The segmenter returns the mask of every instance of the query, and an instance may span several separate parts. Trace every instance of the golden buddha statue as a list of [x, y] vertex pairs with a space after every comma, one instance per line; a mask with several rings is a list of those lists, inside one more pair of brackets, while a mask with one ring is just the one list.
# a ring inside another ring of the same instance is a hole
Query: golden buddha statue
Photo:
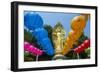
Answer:
[[62, 25], [60, 24], [62, 23], [58, 23], [54, 28], [53, 30], [52, 37], [55, 50], [55, 56], [52, 58], [55, 60], [61, 59], [65, 59], [65, 57], [66, 56], [62, 55], [62, 51], [64, 44], [65, 35], [66, 33]]

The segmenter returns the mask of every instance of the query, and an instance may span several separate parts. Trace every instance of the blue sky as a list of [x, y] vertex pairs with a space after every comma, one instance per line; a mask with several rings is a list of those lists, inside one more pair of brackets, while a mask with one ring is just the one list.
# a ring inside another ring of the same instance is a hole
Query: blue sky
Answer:
[[[52, 26], [53, 27], [58, 23], [56, 22], [61, 22], [61, 23], [64, 27], [66, 31], [66, 36], [67, 36], [71, 29], [70, 24], [72, 18], [81, 14], [77, 13], [68, 13], [54, 12], [39, 12], [35, 11], [35, 13], [39, 14], [43, 19], [44, 24], [48, 24]], [[86, 36], [87, 35], [89, 38], [90, 36], [90, 18], [89, 18], [86, 26], [84, 30]]]

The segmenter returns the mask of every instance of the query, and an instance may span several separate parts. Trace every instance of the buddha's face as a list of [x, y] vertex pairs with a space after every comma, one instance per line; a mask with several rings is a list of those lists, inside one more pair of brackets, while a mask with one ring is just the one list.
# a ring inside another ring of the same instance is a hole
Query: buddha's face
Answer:
[[58, 27], [56, 30], [56, 32], [61, 32], [61, 29]]

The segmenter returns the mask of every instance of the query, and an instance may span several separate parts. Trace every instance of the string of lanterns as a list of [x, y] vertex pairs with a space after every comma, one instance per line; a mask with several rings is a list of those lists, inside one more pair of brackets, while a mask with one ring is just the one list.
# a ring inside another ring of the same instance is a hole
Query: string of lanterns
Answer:
[[36, 47], [32, 45], [28, 42], [24, 42], [24, 50], [29, 52], [30, 53], [34, 55], [38, 55], [39, 56], [43, 54], [43, 51]]
[[79, 54], [89, 47], [90, 47], [90, 39], [88, 39], [84, 41], [81, 45], [74, 49], [75, 52]]
[[49, 38], [48, 37], [48, 33], [47, 32], [43, 27], [43, 21], [40, 15], [37, 14], [33, 12], [29, 13], [31, 12], [27, 13], [29, 12], [25, 13], [24, 18], [24, 24], [31, 32], [32, 30], [32, 35], [35, 36], [38, 42], [39, 45], [40, 43], [43, 48], [43, 51], [47, 53], [49, 55], [54, 55], [54, 49]]

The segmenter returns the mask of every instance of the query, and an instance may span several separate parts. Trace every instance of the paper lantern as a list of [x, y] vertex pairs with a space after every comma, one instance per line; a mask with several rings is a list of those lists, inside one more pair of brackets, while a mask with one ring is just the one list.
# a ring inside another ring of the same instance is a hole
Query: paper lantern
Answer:
[[82, 52], [89, 47], [90, 47], [90, 39], [86, 40], [81, 44], [81, 45], [74, 49], [75, 52], [77, 53], [81, 53]]
[[24, 42], [24, 50], [30, 52], [28, 53], [32, 53], [34, 55], [38, 55], [39, 56], [43, 54], [43, 51], [38, 48], [34, 47], [34, 46], [27, 42]]
[[40, 15], [33, 12], [27, 12], [26, 14], [25, 12], [24, 19], [24, 24], [28, 29], [32, 31], [32, 35], [36, 37], [38, 44], [40, 44], [45, 52], [49, 55], [54, 55], [54, 49], [49, 38], [48, 37], [48, 33], [47, 32], [43, 27], [43, 20]]
[[86, 24], [86, 20], [85, 20], [84, 16], [80, 15], [81, 16], [77, 16], [72, 19], [71, 23], [71, 27], [74, 31], [78, 31], [83, 30]]
[[43, 19], [39, 16], [41, 15], [39, 15], [34, 12], [25, 12], [24, 17], [24, 24], [29, 30], [33, 30], [38, 28], [42, 28], [43, 24]]
[[72, 40], [68, 37], [67, 36], [66, 42], [70, 48], [71, 46], [72, 48], [73, 42], [74, 44], [73, 40]]
[[85, 46], [86, 48], [90, 47], [90, 39], [88, 39], [84, 41]]
[[[70, 51], [69, 49], [71, 49], [76, 40], [77, 41], [78, 39], [82, 35], [83, 30], [85, 27], [86, 26], [87, 18], [85, 18], [86, 17], [86, 15], [80, 15], [80, 16], [77, 16], [73, 18], [71, 22], [71, 28], [73, 29], [69, 32], [68, 37], [66, 39], [65, 45], [63, 49], [63, 54], [67, 54]], [[86, 44], [87, 47], [87, 44]], [[81, 47], [78, 47], [81, 48]], [[66, 44], [68, 44], [66, 45]], [[79, 50], [80, 50], [80, 49]], [[81, 50], [82, 50], [82, 49]]]
[[70, 51], [70, 48], [67, 43], [64, 45], [62, 52], [63, 54], [64, 55]]
[[81, 36], [82, 32], [78, 31], [80, 32], [76, 32], [72, 30], [71, 30], [68, 35], [69, 38], [74, 42]]
[[74, 41], [72, 40], [68, 37], [67, 38], [65, 44], [63, 48], [63, 50], [62, 50], [64, 55], [70, 51], [70, 50], [73, 46]]

